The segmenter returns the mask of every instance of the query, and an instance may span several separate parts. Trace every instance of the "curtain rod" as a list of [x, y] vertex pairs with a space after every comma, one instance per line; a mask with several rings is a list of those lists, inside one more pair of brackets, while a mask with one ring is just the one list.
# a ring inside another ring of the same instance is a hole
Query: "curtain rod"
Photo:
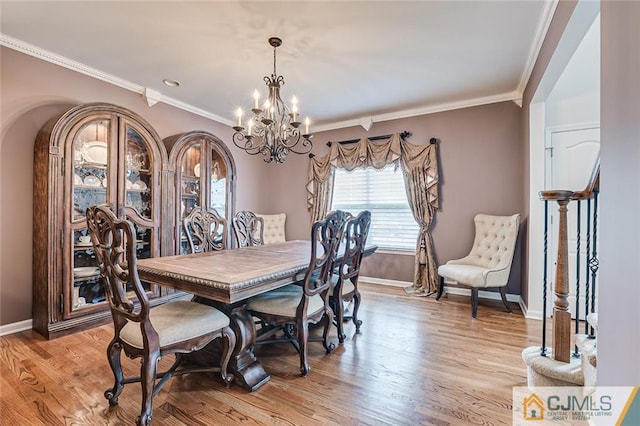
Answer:
[[[394, 134], [389, 134], [387, 135], [382, 135], [370, 137], [366, 138], [373, 141], [378, 140], [389, 139]], [[346, 144], [359, 142], [362, 138], [358, 139], [354, 139], [346, 140], [336, 142], [334, 143], [342, 144]], [[412, 133], [408, 131], [403, 131], [400, 135], [401, 139], [405, 139], [412, 136]], [[328, 143], [327, 141], [327, 146], [331, 146], [333, 142], [329, 141]]]
[[[369, 137], [367, 139], [372, 141], [386, 139], [390, 138], [393, 135], [392, 134], [384, 135]], [[336, 142], [334, 143], [342, 144], [355, 143], [360, 141], [362, 139], [353, 139], [349, 140], [345, 140]], [[404, 131], [400, 135], [401, 139], [405, 139], [412, 136], [412, 132]], [[438, 140], [435, 138], [430, 138], [430, 144], [436, 144]], [[333, 142], [330, 141], [326, 145], [330, 148]], [[309, 153], [309, 158], [315, 157], [315, 154]]]

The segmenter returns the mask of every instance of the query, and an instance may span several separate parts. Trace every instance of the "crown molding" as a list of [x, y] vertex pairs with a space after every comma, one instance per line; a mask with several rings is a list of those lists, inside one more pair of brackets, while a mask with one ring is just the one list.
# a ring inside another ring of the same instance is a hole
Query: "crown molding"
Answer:
[[[554, 0], [545, 4], [545, 10], [541, 18], [535, 40], [530, 51], [527, 68], [520, 81], [519, 89], [515, 91], [460, 101], [436, 104], [366, 117], [369, 123], [374, 123], [418, 116], [507, 101], [512, 101], [521, 106], [523, 90], [530, 75], [537, 53], [538, 53], [556, 7], [558, 0]], [[7, 47], [12, 49], [114, 85], [136, 93], [144, 97], [146, 87], [112, 75], [70, 59], [6, 35], [0, 32], [0, 45]], [[177, 108], [212, 120], [231, 127], [235, 123], [226, 117], [222, 117], [160, 93], [158, 101]], [[363, 118], [326, 123], [314, 126], [314, 132], [320, 132], [362, 125]]]
[[516, 91], [522, 95], [527, 85], [548, 30], [558, 4], [560, 0], [550, 0], [552, 1], [545, 2], [543, 11], [538, 22], [536, 33], [532, 42], [525, 67]]
[[[137, 84], [101, 71], [65, 57], [14, 38], [0, 32], [0, 45], [71, 70], [139, 94], [144, 97], [147, 88]], [[161, 102], [189, 112], [229, 126], [233, 126], [233, 121], [193, 106], [160, 93], [156, 92], [159, 96], [157, 102]]]
[[26, 54], [63, 67], [92, 77], [131, 91], [141, 94], [143, 93], [144, 87], [101, 71], [70, 59], [6, 35], [0, 32], [0, 45], [7, 47]]
[[[400, 119], [441, 112], [508, 101], [512, 101], [521, 106], [522, 100], [522, 93], [515, 91], [505, 93], [453, 102], [444, 103], [431, 105], [389, 113], [370, 116], [373, 123]], [[318, 132], [338, 129], [361, 125], [362, 118], [350, 120], [314, 125], [314, 132]]]

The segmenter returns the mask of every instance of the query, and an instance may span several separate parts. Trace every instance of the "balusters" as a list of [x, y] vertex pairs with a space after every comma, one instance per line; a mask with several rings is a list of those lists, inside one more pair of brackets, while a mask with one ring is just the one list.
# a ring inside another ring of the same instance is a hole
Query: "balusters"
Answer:
[[583, 191], [577, 192], [558, 190], [546, 190], [539, 193], [540, 199], [544, 201], [544, 234], [543, 247], [544, 251], [543, 282], [543, 311], [541, 356], [547, 356], [546, 343], [546, 323], [548, 296], [547, 280], [548, 256], [548, 231], [549, 221], [548, 201], [558, 202], [559, 221], [558, 226], [558, 248], [555, 272], [553, 318], [552, 324], [553, 340], [552, 352], [555, 361], [568, 362], [571, 356], [578, 358], [580, 354], [577, 345], [571, 352], [571, 327], [572, 315], [569, 309], [569, 269], [567, 215], [569, 201], [576, 200], [576, 223], [575, 308], [575, 334], [580, 333], [580, 302], [582, 282], [580, 273], [583, 266], [581, 258], [582, 236], [582, 200], [586, 200], [585, 259], [585, 267], [584, 291], [585, 295], [584, 316], [584, 333], [595, 339], [594, 328], [589, 326], [586, 316], [596, 311], [596, 281], [599, 264], [597, 253], [599, 169], [595, 168], [588, 187]]
[[547, 279], [548, 251], [548, 200], [544, 199], [544, 229], [543, 248], [544, 252], [543, 259], [543, 298], [542, 331], [542, 337], [541, 356], [546, 356], [546, 329], [547, 307], [548, 280]]

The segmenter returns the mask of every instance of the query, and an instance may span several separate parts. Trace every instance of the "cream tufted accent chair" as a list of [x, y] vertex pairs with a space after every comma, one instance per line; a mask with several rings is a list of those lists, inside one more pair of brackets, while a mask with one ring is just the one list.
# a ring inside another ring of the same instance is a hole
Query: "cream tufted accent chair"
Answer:
[[463, 286], [471, 287], [472, 293], [472, 317], [477, 318], [478, 292], [479, 288], [499, 287], [502, 300], [508, 312], [512, 312], [506, 299], [505, 288], [508, 282], [511, 267], [519, 228], [520, 214], [509, 216], [498, 216], [479, 214], [474, 217], [475, 227], [475, 239], [470, 253], [462, 259], [451, 260], [438, 268], [438, 274], [441, 278], [436, 300], [441, 298], [444, 288], [444, 280], [454, 281]]
[[286, 215], [284, 212], [279, 214], [256, 214], [256, 216], [263, 219], [264, 225], [263, 235], [264, 237], [263, 244], [272, 244], [286, 241], [285, 229]]

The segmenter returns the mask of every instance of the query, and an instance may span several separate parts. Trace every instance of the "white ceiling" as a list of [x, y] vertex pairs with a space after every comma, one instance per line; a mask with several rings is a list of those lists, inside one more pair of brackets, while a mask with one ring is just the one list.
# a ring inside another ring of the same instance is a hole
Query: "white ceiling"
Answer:
[[[552, 0], [470, 1], [282, 1], [192, 1], [0, 1], [0, 40], [2, 44], [84, 72], [140, 92], [146, 88], [162, 93], [160, 100], [230, 124], [239, 105], [246, 110], [251, 107], [254, 87], [266, 94], [263, 77], [272, 73], [273, 51], [266, 41], [271, 35], [283, 38], [283, 44], [277, 51], [277, 70], [285, 79], [282, 95], [286, 102], [296, 94], [301, 114], [310, 116], [317, 130], [347, 126], [372, 117], [374, 122], [463, 106], [520, 98], [556, 3]], [[181, 81], [180, 88], [168, 88], [161, 81], [166, 78]]]

